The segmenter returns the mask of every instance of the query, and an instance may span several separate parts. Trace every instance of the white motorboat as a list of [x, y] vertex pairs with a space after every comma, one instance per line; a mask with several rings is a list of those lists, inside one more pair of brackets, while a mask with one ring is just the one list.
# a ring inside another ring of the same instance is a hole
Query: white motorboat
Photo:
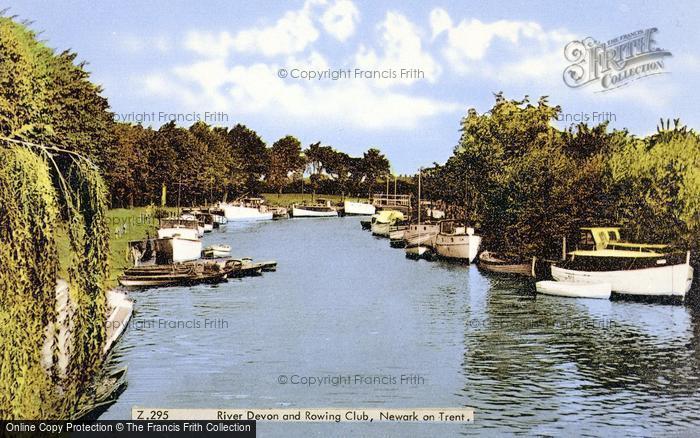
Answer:
[[187, 215], [183, 215], [184, 218], [165, 218], [160, 220], [160, 227], [158, 231], [158, 238], [168, 238], [178, 236], [187, 239], [196, 240], [203, 236], [204, 228], [200, 226], [199, 221], [193, 216]]
[[417, 223], [409, 225], [404, 234], [404, 238], [407, 247], [410, 247], [418, 245], [422, 245], [430, 247], [434, 247], [436, 237], [439, 231], [439, 224], [433, 223]]
[[266, 206], [263, 204], [264, 200], [260, 198], [246, 198], [234, 203], [220, 203], [219, 208], [223, 211], [225, 216], [228, 221], [249, 221], [272, 220], [273, 216], [273, 212], [268, 210]]
[[198, 239], [190, 239], [175, 235], [174, 237], [162, 238], [155, 240], [156, 246], [156, 252], [164, 258], [159, 262], [164, 263], [172, 262], [177, 263], [200, 259], [202, 252], [202, 242]]
[[610, 283], [612, 292], [622, 294], [640, 296], [673, 297], [684, 299], [692, 284], [693, 278], [693, 269], [690, 265], [690, 252], [675, 251], [667, 244], [655, 244], [631, 243], [621, 240], [619, 227], [596, 227], [583, 229], [576, 250], [568, 253], [566, 259], [551, 266], [551, 273], [554, 280], [578, 283]]
[[370, 203], [354, 202], [348, 201], [344, 201], [344, 211], [346, 215], [365, 215], [370, 216], [375, 214], [376, 210], [375, 206]]
[[206, 247], [203, 251], [204, 257], [215, 258], [219, 258], [226, 257], [230, 256], [231, 251], [231, 247], [228, 245], [224, 245], [220, 244], [218, 245], [213, 245]]
[[435, 239], [435, 250], [439, 256], [451, 259], [467, 260], [471, 264], [474, 260], [478, 253], [481, 241], [481, 237], [474, 234], [474, 228], [468, 227], [463, 223], [455, 220], [445, 220], [439, 222], [440, 230]]
[[294, 204], [292, 210], [292, 217], [296, 218], [301, 217], [338, 217], [338, 212], [336, 208], [332, 206], [330, 201], [319, 199], [317, 204]]
[[609, 299], [611, 295], [611, 283], [582, 283], [558, 281], [540, 281], [536, 283], [536, 289], [538, 293], [563, 297], [580, 298]]

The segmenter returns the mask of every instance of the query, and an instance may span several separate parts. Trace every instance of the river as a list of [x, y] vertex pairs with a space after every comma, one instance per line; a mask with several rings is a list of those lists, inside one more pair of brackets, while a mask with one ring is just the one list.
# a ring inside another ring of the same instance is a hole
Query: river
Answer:
[[[277, 271], [213, 286], [167, 288], [131, 292], [136, 302], [133, 321], [114, 352], [114, 361], [128, 366], [128, 387], [100, 419], [130, 419], [132, 406], [183, 408], [290, 408], [473, 407], [476, 417], [473, 424], [313, 423], [298, 424], [258, 423], [258, 436], [445, 436], [476, 433], [493, 434], [503, 433], [601, 435], [654, 435], [700, 430], [700, 310], [687, 306], [535, 296], [532, 283], [523, 279], [486, 274], [473, 265], [407, 260], [403, 250], [391, 249], [387, 240], [376, 238], [361, 230], [358, 217], [333, 219], [295, 219], [228, 226], [205, 237], [206, 243], [230, 243], [234, 255], [279, 262]], [[358, 376], [361, 381], [339, 381], [337, 376]], [[325, 378], [320, 384], [306, 384], [310, 377]]]

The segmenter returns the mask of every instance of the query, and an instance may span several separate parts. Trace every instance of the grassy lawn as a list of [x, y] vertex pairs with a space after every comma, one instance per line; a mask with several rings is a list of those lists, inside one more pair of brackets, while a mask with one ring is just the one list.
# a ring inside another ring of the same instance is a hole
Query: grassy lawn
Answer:
[[[265, 193], [262, 195], [266, 200], [267, 205], [288, 207], [295, 203], [300, 203], [304, 201], [311, 202], [312, 200], [312, 193], [307, 193], [303, 194], [297, 193], [286, 193], [279, 195], [275, 193]], [[316, 199], [320, 198], [329, 200], [335, 204], [342, 202], [342, 197], [339, 195], [332, 195], [316, 194]], [[345, 200], [352, 201], [367, 201], [367, 199], [360, 198], [346, 197]]]

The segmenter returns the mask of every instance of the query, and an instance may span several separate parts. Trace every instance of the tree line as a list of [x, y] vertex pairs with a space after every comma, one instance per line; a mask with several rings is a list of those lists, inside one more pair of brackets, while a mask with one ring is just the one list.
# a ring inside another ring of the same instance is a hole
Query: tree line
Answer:
[[303, 149], [300, 140], [288, 134], [268, 146], [255, 131], [239, 123], [231, 128], [209, 126], [203, 122], [196, 122], [188, 128], [178, 127], [172, 121], [156, 130], [138, 125], [113, 123], [113, 142], [104, 157], [105, 176], [108, 182], [113, 206], [121, 207], [160, 203], [162, 188], [166, 189], [168, 204], [173, 205], [179, 200], [183, 205], [208, 203], [247, 194], [256, 194], [264, 192], [282, 193], [287, 190], [358, 196], [369, 196], [380, 178], [386, 179], [390, 168], [389, 161], [377, 148], [370, 148], [360, 157], [352, 157], [331, 147], [317, 142]]
[[655, 134], [640, 138], [624, 130], [610, 130], [606, 122], [592, 127], [582, 123], [563, 130], [555, 128], [554, 121], [561, 115], [561, 107], [549, 105], [546, 96], [531, 104], [528, 98], [511, 101], [498, 92], [493, 108], [482, 114], [471, 108], [461, 122], [461, 136], [452, 156], [442, 165], [435, 165], [425, 170], [423, 176], [425, 191], [429, 196], [461, 207], [457, 214], [479, 228], [486, 248], [525, 255], [560, 255], [562, 236], [576, 242], [580, 226], [621, 226], [628, 239], [676, 244], [695, 249], [700, 248], [700, 136], [677, 121], [661, 120]]

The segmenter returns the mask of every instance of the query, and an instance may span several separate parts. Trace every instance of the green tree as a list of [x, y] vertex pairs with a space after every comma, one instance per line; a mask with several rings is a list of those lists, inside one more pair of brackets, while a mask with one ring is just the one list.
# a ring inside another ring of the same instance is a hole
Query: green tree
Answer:
[[280, 139], [273, 144], [270, 150], [269, 157], [269, 168], [267, 172], [267, 181], [270, 186], [276, 190], [278, 194], [281, 194], [284, 188], [290, 184], [290, 176], [302, 170], [305, 164], [302, 154], [301, 144], [299, 140], [292, 136], [288, 135]]

